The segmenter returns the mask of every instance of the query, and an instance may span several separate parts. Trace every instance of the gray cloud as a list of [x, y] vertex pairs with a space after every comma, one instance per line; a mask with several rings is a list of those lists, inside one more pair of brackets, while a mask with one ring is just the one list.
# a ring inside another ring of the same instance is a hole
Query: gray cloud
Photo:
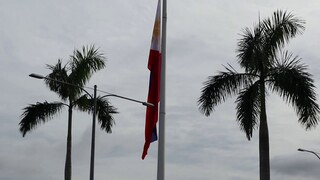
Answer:
[[299, 156], [291, 154], [292, 155], [278, 156], [274, 157], [272, 160], [272, 169], [274, 173], [272, 174], [278, 179], [297, 179], [314, 180], [318, 179], [320, 174], [318, 170], [319, 168], [319, 164], [318, 160], [315, 155], [313, 158], [303, 157], [308, 155], [307, 154], [303, 155], [299, 153]]

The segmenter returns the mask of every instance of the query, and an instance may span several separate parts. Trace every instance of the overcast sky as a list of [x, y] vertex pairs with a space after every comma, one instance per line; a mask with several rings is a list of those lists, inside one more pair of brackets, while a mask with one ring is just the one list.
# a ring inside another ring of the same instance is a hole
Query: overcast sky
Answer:
[[[145, 101], [147, 96], [149, 72], [146, 68], [156, 8], [157, 0], [90, 0], [51, 1], [33, 0], [24, 1], [14, 0], [7, 1], [1, 0], [0, 5], [0, 100], [0, 180], [54, 180], [63, 179], [66, 145], [67, 115], [66, 110], [45, 124], [41, 125], [23, 138], [17, 128], [23, 108], [32, 103], [59, 100], [56, 94], [48, 90], [42, 81], [27, 77], [31, 73], [46, 75], [50, 72], [45, 64], [55, 64], [59, 58], [67, 62], [74, 49], [78, 49], [85, 45], [95, 44], [107, 56], [107, 66], [93, 76], [87, 86], [92, 87], [96, 84], [98, 89]], [[309, 66], [309, 72], [313, 74], [316, 86], [320, 88], [319, 22], [320, 12], [320, 0], [268, 0], [225, 1], [211, 0], [168, 0], [167, 49], [167, 98], [166, 135], [166, 179], [171, 180], [255, 180], [259, 178], [258, 135], [256, 130], [251, 141], [247, 141], [245, 134], [240, 131], [236, 121], [235, 98], [231, 98], [217, 107], [210, 117], [206, 117], [199, 112], [197, 102], [203, 82], [211, 75], [214, 75], [228, 63], [240, 70], [236, 62], [236, 44], [244, 27], [252, 27], [261, 18], [269, 17], [277, 9], [288, 10], [306, 21], [306, 29], [304, 33], [291, 41], [286, 49], [301, 57], [303, 62]], [[152, 143], [145, 161], [141, 157], [144, 140], [145, 107], [135, 103], [110, 97], [111, 103], [118, 108], [119, 114], [115, 116], [116, 124], [111, 135], [97, 129], [95, 173], [96, 180], [149, 180], [156, 179], [157, 159], [157, 143]], [[320, 162], [314, 155], [297, 151], [298, 147], [320, 152], [319, 127], [306, 132], [299, 123], [293, 108], [276, 95], [270, 94], [267, 100], [267, 108], [270, 138], [271, 179], [278, 180], [318, 180], [320, 175]], [[86, 113], [74, 112], [73, 127], [72, 175], [75, 180], [87, 180], [89, 176], [91, 125], [92, 117]]]

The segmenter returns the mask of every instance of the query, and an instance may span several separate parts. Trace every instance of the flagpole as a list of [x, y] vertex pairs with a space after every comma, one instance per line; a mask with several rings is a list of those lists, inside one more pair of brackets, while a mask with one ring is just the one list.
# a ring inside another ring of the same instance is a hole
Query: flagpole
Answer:
[[163, 7], [162, 16], [162, 20], [161, 51], [161, 76], [160, 95], [160, 99], [159, 120], [159, 131], [158, 152], [158, 157], [157, 176], [157, 180], [164, 180], [165, 178], [165, 125], [166, 105], [165, 100], [166, 100], [165, 96], [166, 92], [166, 38], [167, 16], [167, 1], [163, 0], [162, 7]]

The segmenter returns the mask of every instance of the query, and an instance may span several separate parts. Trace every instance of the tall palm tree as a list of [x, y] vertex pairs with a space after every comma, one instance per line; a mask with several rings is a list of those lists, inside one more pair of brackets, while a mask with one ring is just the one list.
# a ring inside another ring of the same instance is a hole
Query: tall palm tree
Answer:
[[[61, 111], [65, 105], [68, 109], [67, 145], [65, 167], [65, 180], [71, 180], [71, 158], [72, 136], [72, 114], [74, 109], [91, 113], [93, 112], [93, 100], [87, 97], [87, 94], [83, 95], [83, 88], [90, 78], [93, 73], [104, 68], [105, 66], [105, 58], [94, 45], [89, 47], [83, 47], [81, 51], [75, 50], [69, 62], [63, 66], [60, 59], [55, 66], [47, 65], [51, 72], [47, 77], [53, 79], [75, 85], [76, 86], [69, 85], [46, 79], [45, 83], [49, 88], [52, 91], [56, 92], [62, 100], [61, 102], [49, 102], [45, 101], [42, 103], [38, 102], [35, 104], [31, 104], [23, 109], [24, 111], [21, 116], [21, 122], [19, 123], [20, 131], [24, 137], [27, 133], [36, 128], [39, 124], [44, 123], [52, 119], [57, 113]], [[105, 99], [97, 96], [97, 117], [102, 129], [111, 134], [111, 128], [114, 123], [113, 114], [117, 113], [116, 109]]]
[[255, 128], [259, 127], [259, 146], [260, 168], [260, 180], [270, 180], [269, 137], [266, 110], [266, 100], [267, 90], [277, 93], [288, 103], [292, 104], [299, 118], [298, 122], [308, 129], [317, 125], [319, 118], [318, 114], [320, 111], [316, 99], [315, 87], [311, 75], [307, 71], [306, 65], [302, 64], [299, 58], [283, 50], [284, 45], [288, 43], [290, 39], [301, 33], [304, 29], [304, 21], [285, 11], [278, 10], [274, 12], [272, 17], [264, 20], [255, 26], [253, 30], [246, 28], [243, 33], [241, 38], [238, 43], [237, 56], [240, 67], [244, 69], [244, 73], [239, 73], [230, 65], [222, 72], [215, 76], [210, 76], [203, 86], [200, 97], [198, 100], [200, 111], [207, 116], [211, 114], [215, 106], [226, 100], [227, 97], [238, 94], [236, 101], [237, 119], [241, 130], [244, 131], [249, 141], [252, 136], [252, 133]]

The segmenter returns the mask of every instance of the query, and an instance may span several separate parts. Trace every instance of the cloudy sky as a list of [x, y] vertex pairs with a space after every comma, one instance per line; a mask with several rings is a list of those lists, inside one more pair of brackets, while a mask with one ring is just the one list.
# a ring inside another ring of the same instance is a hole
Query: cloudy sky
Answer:
[[[41, 80], [29, 78], [29, 73], [49, 74], [46, 64], [55, 64], [59, 58], [66, 62], [74, 50], [86, 45], [96, 44], [107, 58], [107, 67], [94, 75], [87, 86], [98, 85], [98, 89], [141, 100], [146, 100], [148, 85], [149, 72], [146, 68], [156, 7], [158, 0], [90, 0], [52, 1], [30, 0], [26, 1], [13, 0], [0, 2], [0, 100], [0, 180], [63, 180], [66, 144], [67, 117], [66, 110], [45, 124], [42, 124], [24, 138], [18, 131], [18, 125], [23, 108], [29, 104], [38, 102], [59, 100], [57, 95], [49, 91]], [[235, 98], [231, 98], [217, 107], [211, 117], [205, 117], [198, 111], [197, 102], [202, 85], [208, 76], [216, 74], [228, 62], [237, 69], [235, 48], [243, 28], [253, 26], [261, 18], [269, 17], [276, 9], [289, 10], [306, 21], [306, 29], [304, 34], [292, 40], [286, 49], [300, 56], [309, 67], [309, 72], [313, 74], [316, 86], [320, 88], [319, 22], [320, 12], [320, 0], [274, 0], [264, 1], [260, 0], [232, 1], [204, 0], [168, 0], [167, 55], [167, 98], [166, 135], [166, 179], [171, 180], [257, 180], [259, 175], [258, 160], [258, 132], [255, 132], [251, 141], [247, 141], [245, 134], [239, 130], [235, 117]], [[118, 108], [119, 114], [115, 116], [116, 124], [111, 135], [97, 129], [95, 175], [97, 180], [107, 179], [118, 180], [145, 180], [156, 179], [157, 159], [157, 143], [152, 143], [145, 161], [141, 160], [141, 156], [144, 140], [145, 107], [135, 103], [114, 98], [110, 98], [111, 103]], [[277, 180], [289, 179], [294, 180], [317, 180], [320, 175], [320, 162], [314, 155], [297, 151], [298, 147], [320, 152], [319, 127], [306, 132], [299, 123], [293, 108], [276, 95], [269, 94], [267, 101], [267, 110], [269, 123], [270, 139], [271, 178]], [[75, 112], [73, 128], [73, 179], [84, 180], [89, 178], [91, 118], [87, 113]]]

